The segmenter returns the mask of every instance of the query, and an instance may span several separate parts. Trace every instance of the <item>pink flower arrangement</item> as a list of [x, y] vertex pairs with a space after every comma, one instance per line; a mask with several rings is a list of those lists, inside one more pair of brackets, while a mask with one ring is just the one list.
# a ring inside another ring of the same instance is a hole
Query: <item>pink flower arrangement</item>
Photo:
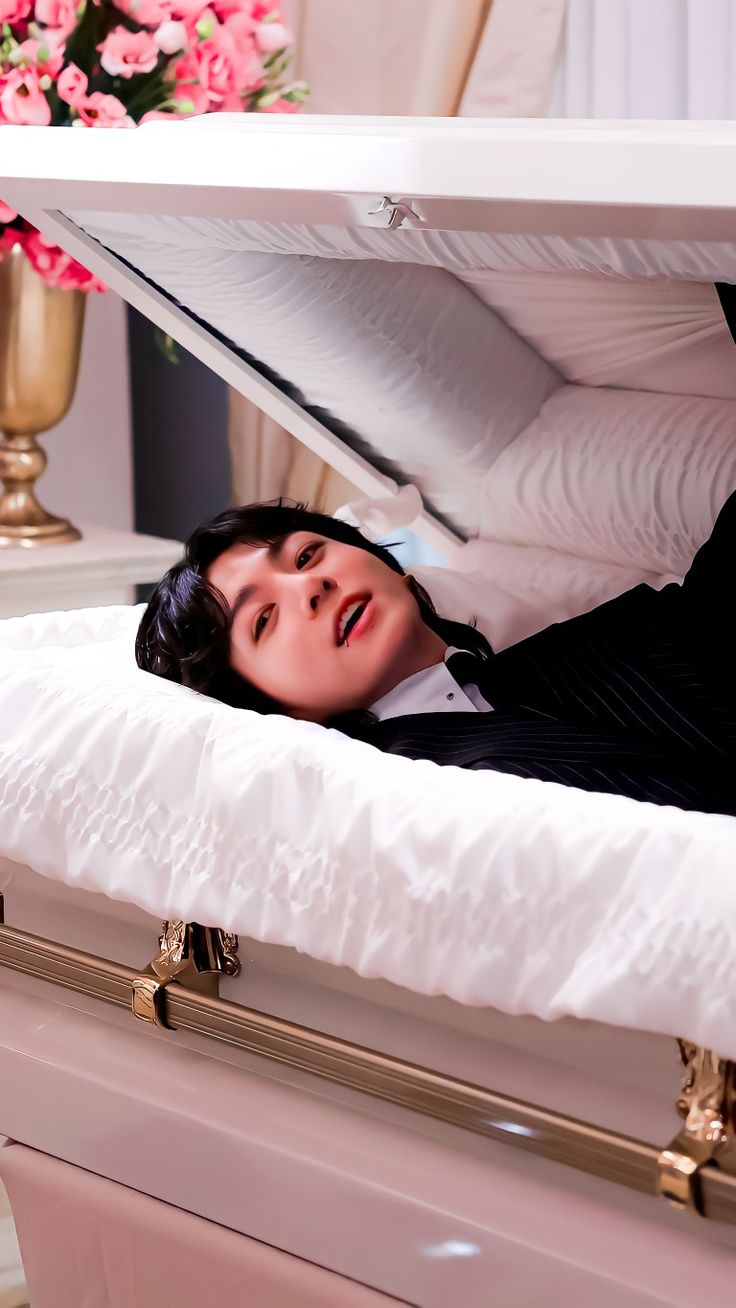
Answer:
[[[282, 21], [277, 0], [111, 0], [0, 0], [0, 124], [126, 129], [149, 119], [176, 119], [207, 112], [298, 112], [308, 93], [303, 83], [287, 81], [292, 35]], [[104, 285], [0, 200], [0, 259], [18, 244], [46, 284], [65, 289], [104, 290]]]

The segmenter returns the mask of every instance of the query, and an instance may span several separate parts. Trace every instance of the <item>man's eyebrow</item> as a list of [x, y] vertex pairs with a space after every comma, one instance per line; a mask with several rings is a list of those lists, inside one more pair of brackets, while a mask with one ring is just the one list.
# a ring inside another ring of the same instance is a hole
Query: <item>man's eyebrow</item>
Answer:
[[[258, 588], [254, 585], [248, 584], [241, 588], [236, 595], [229, 612], [229, 625], [232, 626], [239, 611], [252, 597]], [[285, 536], [267, 544], [267, 554], [270, 561], [278, 561], [286, 541]]]

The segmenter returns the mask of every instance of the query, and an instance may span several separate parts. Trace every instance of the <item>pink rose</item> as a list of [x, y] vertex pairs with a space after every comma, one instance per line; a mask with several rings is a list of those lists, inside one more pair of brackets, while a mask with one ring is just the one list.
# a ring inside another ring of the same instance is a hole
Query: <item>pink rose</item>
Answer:
[[35, 0], [35, 19], [42, 27], [52, 29], [60, 33], [64, 37], [69, 36], [74, 30], [77, 24], [77, 5], [76, 0]]
[[262, 66], [250, 35], [239, 22], [237, 14], [223, 24], [217, 24], [212, 35], [199, 43], [193, 52], [198, 77], [212, 104], [216, 107], [228, 97], [244, 91], [262, 78]]
[[171, 17], [184, 21], [192, 30], [201, 17], [210, 10], [206, 0], [172, 0]]
[[85, 291], [102, 291], [106, 289], [103, 283], [58, 246], [35, 229], [29, 229], [22, 237], [22, 243], [26, 256], [34, 269], [47, 285], [61, 289], [79, 289]]
[[101, 66], [110, 76], [128, 78], [141, 73], [149, 73], [155, 68], [158, 61], [159, 51], [151, 34], [147, 30], [133, 33], [122, 27], [117, 27], [110, 32], [101, 45], [97, 47], [101, 52]]
[[199, 64], [195, 54], [191, 53], [176, 62], [173, 70], [176, 83], [173, 93], [173, 99], [179, 102], [188, 102], [192, 106], [184, 111], [187, 115], [206, 113], [209, 107], [209, 95], [199, 80]]
[[[54, 79], [57, 78], [63, 66], [65, 51], [64, 38], [59, 33], [49, 30], [42, 40], [28, 38], [19, 45], [15, 57], [22, 56], [24, 60], [30, 62], [35, 65], [39, 73], [46, 73]], [[42, 50], [49, 56], [44, 60], [39, 59], [39, 55]]]
[[284, 24], [277, 22], [265, 22], [258, 25], [255, 32], [255, 39], [261, 52], [265, 54], [271, 54], [288, 47], [292, 41], [292, 34]]
[[243, 10], [242, 0], [212, 0], [212, 8], [219, 19], [224, 22], [228, 18], [235, 14], [239, 14], [242, 19], [247, 23], [250, 31], [254, 33], [258, 24], [253, 19], [252, 13], [246, 14]]
[[74, 63], [70, 63], [59, 76], [57, 84], [57, 91], [60, 99], [71, 106], [76, 106], [86, 97], [88, 86], [88, 78]]
[[170, 56], [184, 50], [188, 42], [188, 32], [185, 24], [179, 20], [167, 20], [160, 25], [154, 34], [153, 39], [157, 48], [165, 55]]
[[117, 97], [96, 91], [80, 101], [75, 107], [78, 113], [80, 122], [86, 127], [126, 128], [135, 126], [133, 119], [129, 117], [125, 107]]
[[5, 224], [13, 222], [18, 214], [0, 199], [0, 224]]
[[194, 52], [199, 82], [211, 101], [218, 102], [238, 91], [238, 80], [236, 58], [236, 52], [234, 46], [218, 36], [203, 41]]
[[233, 93], [225, 98], [215, 106], [215, 112], [234, 113], [241, 113], [245, 112], [245, 105], [242, 93]]
[[234, 42], [239, 62], [239, 73], [238, 77], [240, 89], [251, 88], [254, 84], [263, 82], [263, 61], [257, 47], [252, 25], [244, 13], [235, 13], [226, 19], [223, 25], [224, 30]]
[[4, 24], [8, 24], [12, 26], [20, 23], [27, 19], [30, 13], [32, 6], [32, 0], [0, 0], [0, 25]]
[[9, 124], [50, 126], [51, 116], [49, 104], [39, 85], [39, 73], [34, 67], [13, 69], [0, 78], [0, 118]]

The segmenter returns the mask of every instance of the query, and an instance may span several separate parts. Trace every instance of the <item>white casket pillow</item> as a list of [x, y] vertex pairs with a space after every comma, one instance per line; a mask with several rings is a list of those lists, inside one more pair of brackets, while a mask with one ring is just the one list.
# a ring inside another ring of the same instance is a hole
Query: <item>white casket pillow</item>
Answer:
[[509, 543], [547, 547], [594, 560], [661, 573], [684, 574], [695, 551], [708, 538], [718, 511], [736, 485], [736, 401], [566, 385], [548, 399], [535, 420], [500, 454], [486, 476], [481, 536]]

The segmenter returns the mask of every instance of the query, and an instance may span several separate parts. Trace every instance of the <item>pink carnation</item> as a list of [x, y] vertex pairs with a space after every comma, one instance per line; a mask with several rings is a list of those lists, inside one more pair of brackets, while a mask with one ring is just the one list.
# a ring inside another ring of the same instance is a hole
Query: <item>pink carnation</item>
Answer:
[[125, 107], [117, 97], [97, 91], [79, 101], [75, 107], [79, 115], [79, 121], [86, 127], [126, 128], [135, 126], [134, 121], [128, 115]]
[[27, 19], [30, 13], [32, 6], [32, 0], [0, 0], [0, 25], [5, 24], [16, 25]]
[[51, 115], [49, 104], [39, 85], [39, 73], [34, 67], [12, 69], [6, 74], [0, 77], [0, 120], [13, 125], [50, 125]]
[[77, 0], [35, 0], [35, 20], [43, 27], [51, 29], [61, 34], [64, 38], [70, 35], [77, 25]]
[[71, 106], [76, 107], [87, 96], [88, 78], [74, 63], [70, 63], [59, 76], [57, 84], [57, 91], [60, 99]]
[[0, 199], [0, 224], [6, 224], [14, 221], [18, 214]]
[[131, 32], [121, 26], [112, 30], [98, 48], [101, 52], [101, 66], [110, 76], [128, 78], [141, 73], [149, 73], [155, 68], [158, 61], [159, 51], [151, 34], [147, 31]]

